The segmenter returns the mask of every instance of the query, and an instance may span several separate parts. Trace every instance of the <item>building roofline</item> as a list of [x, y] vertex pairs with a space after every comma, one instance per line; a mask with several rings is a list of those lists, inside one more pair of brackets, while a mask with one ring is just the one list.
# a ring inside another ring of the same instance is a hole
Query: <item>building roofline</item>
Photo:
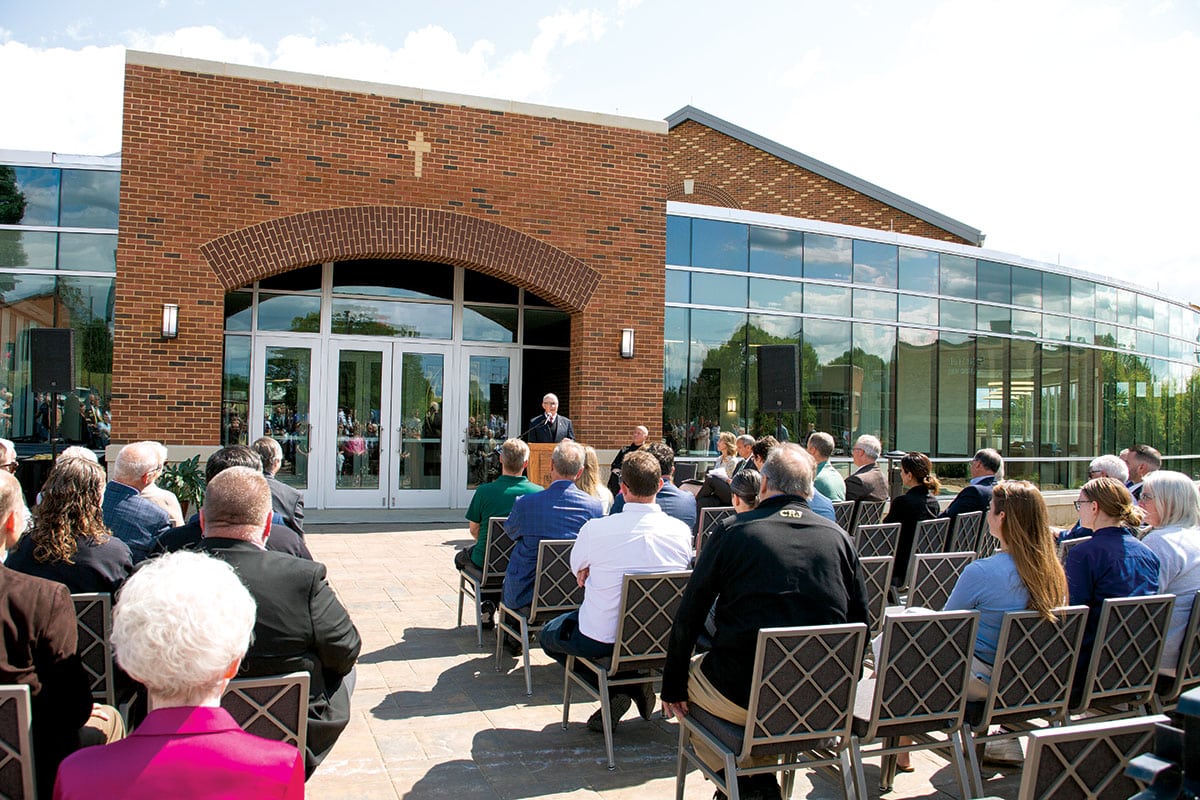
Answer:
[[842, 185], [962, 238], [981, 247], [986, 235], [977, 229], [846, 172], [689, 105], [666, 117], [668, 128], [672, 129], [689, 119]]
[[650, 120], [485, 97], [399, 86], [388, 84], [183, 57], [132, 50], [126, 50], [127, 64], [253, 80], [283, 83], [305, 87], [374, 95], [392, 98], [516, 114], [664, 134], [669, 130], [662, 120]]

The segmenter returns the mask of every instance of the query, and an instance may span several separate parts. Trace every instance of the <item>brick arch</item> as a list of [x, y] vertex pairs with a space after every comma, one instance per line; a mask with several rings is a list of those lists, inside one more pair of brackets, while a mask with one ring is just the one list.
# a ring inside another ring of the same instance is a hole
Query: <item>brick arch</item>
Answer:
[[470, 268], [520, 286], [568, 312], [582, 312], [600, 282], [600, 274], [566, 252], [506, 226], [458, 213], [414, 207], [361, 206], [323, 209], [265, 221], [213, 239], [199, 248], [223, 287], [228, 290], [296, 268], [331, 261], [365, 258], [403, 258], [429, 261]]
[[716, 185], [700, 181], [694, 181], [692, 194], [685, 193], [682, 182], [674, 185], [668, 190], [667, 201], [673, 201], [695, 203], [736, 209], [740, 209], [741, 205], [730, 192]]

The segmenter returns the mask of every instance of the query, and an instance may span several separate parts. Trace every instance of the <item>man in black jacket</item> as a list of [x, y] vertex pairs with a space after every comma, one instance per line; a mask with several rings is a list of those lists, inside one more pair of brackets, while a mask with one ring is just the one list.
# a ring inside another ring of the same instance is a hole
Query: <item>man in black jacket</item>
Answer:
[[303, 532], [304, 504], [303, 496], [300, 491], [280, 481], [275, 477], [282, 464], [283, 458], [283, 451], [278, 441], [267, 435], [256, 440], [250, 447], [262, 458], [262, 469], [271, 492], [273, 509], [282, 516], [287, 525], [302, 536]]
[[[745, 725], [757, 636], [761, 628], [868, 622], [866, 588], [861, 566], [850, 539], [835, 524], [814, 513], [807, 503], [813, 492], [814, 461], [799, 445], [784, 443], [773, 449], [763, 465], [763, 481], [758, 508], [721, 522], [699, 556], [671, 630], [661, 692], [665, 716], [687, 715], [690, 702], [738, 725]], [[774, 798], [781, 794], [772, 774], [739, 779], [739, 791], [743, 797]], [[692, 660], [692, 652], [715, 600], [715, 630], [710, 651]], [[722, 760], [711, 751], [705, 761], [715, 769], [721, 769]], [[700, 742], [696, 749], [704, 757]]]
[[325, 579], [326, 572], [323, 564], [265, 550], [265, 541], [270, 537], [272, 512], [270, 492], [262, 473], [250, 467], [231, 467], [209, 481], [200, 520], [204, 531], [203, 550], [231, 564], [256, 601], [257, 613], [253, 641], [243, 661], [239, 676], [260, 677], [302, 670], [311, 674], [305, 760], [307, 777], [311, 775], [349, 722], [355, 663], [361, 648], [361, 639], [348, 614]]

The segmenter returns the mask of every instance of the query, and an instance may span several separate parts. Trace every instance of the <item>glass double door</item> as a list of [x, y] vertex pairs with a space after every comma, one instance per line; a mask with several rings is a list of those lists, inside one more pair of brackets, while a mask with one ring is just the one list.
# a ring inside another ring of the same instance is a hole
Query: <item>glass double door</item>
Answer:
[[330, 343], [324, 405], [332, 417], [324, 444], [322, 492], [325, 507], [395, 508], [416, 507], [465, 507], [476, 486], [499, 475], [498, 449], [512, 424], [509, 387], [515, 385], [513, 372], [518, 360], [514, 351], [474, 351], [469, 348], [339, 340]]

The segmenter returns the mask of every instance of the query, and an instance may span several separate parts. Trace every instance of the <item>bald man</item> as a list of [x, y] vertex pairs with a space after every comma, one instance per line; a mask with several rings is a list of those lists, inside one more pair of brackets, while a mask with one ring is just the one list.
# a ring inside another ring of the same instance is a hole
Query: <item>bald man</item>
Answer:
[[125, 445], [119, 452], [112, 470], [112, 476], [106, 488], [103, 500], [103, 520], [115, 537], [125, 542], [129, 548], [135, 564], [148, 557], [155, 540], [172, 526], [168, 511], [141, 495], [142, 491], [157, 479], [165, 466], [164, 449], [158, 442], [144, 441]]
[[530, 420], [526, 438], [529, 443], [557, 443], [567, 439], [575, 439], [575, 434], [571, 420], [564, 416], [558, 414], [559, 402], [555, 394], [549, 393], [544, 396], [542, 404], [544, 413]]

